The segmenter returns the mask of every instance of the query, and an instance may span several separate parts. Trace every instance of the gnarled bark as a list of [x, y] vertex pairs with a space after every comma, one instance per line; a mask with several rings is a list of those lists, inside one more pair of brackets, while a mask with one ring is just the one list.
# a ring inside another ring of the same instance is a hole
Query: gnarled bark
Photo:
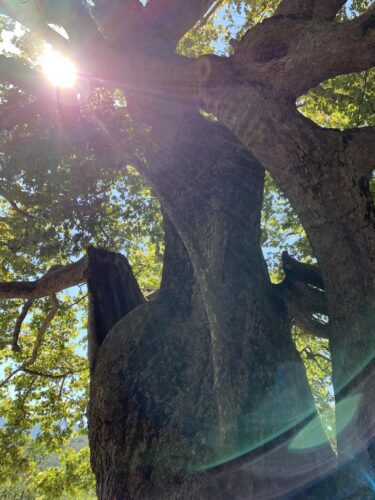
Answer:
[[[338, 449], [344, 463], [358, 452], [363, 451], [357, 470], [347, 474], [348, 483], [343, 490], [351, 491], [357, 483], [359, 495], [364, 482], [362, 470], [374, 470], [372, 442], [375, 433], [371, 416], [375, 411], [373, 404], [374, 381], [371, 376], [375, 343], [373, 306], [375, 299], [375, 249], [374, 210], [368, 187], [368, 177], [372, 162], [355, 145], [354, 137], [361, 138], [364, 151], [371, 151], [372, 130], [356, 131], [351, 139], [350, 133], [321, 129], [297, 113], [283, 89], [289, 87], [294, 95], [320, 80], [344, 71], [358, 70], [372, 64], [373, 27], [368, 23], [365, 31], [353, 35], [363, 52], [356, 68], [351, 66], [351, 60], [333, 59], [328, 63], [315, 57], [315, 66], [308, 66], [302, 75], [299, 63], [310, 51], [308, 43], [299, 54], [294, 54], [295, 40], [300, 28], [300, 19], [277, 17], [256, 27], [253, 34], [249, 33], [235, 55], [237, 82], [227, 88], [208, 84], [204, 87], [207, 105], [239, 138], [271, 173], [282, 190], [286, 193], [303, 224], [318, 260], [325, 284], [330, 322], [330, 332], [335, 390], [337, 395], [338, 429], [345, 419], [345, 401], [354, 401], [358, 403], [349, 426], [338, 435]], [[286, 44], [284, 53], [270, 52], [278, 56], [260, 69], [257, 65], [247, 66], [247, 54], [252, 60], [264, 50], [264, 44], [281, 43], [278, 37], [278, 27]], [[344, 31], [358, 28], [375, 14], [372, 9], [362, 18], [340, 27]], [[314, 51], [318, 48], [317, 36], [309, 35], [314, 42]], [[286, 67], [293, 68], [294, 76], [289, 79]], [[339, 49], [332, 40], [329, 44], [332, 50]], [[314, 31], [323, 26], [318, 23], [310, 28]], [[272, 71], [281, 71], [278, 79]], [[326, 30], [339, 29], [328, 25]], [[293, 77], [301, 78], [300, 82], [294, 82]], [[290, 23], [289, 35], [285, 28]], [[357, 383], [350, 381], [358, 376]], [[362, 369], [366, 375], [360, 376]]]
[[[333, 467], [333, 456], [317, 423], [320, 446], [302, 453], [290, 447], [297, 432], [316, 415], [303, 366], [290, 337], [288, 317], [283, 303], [273, 291], [260, 248], [260, 216], [264, 173], [257, 163], [226, 128], [185, 111], [185, 120], [167, 129], [159, 127], [153, 132], [159, 146], [146, 173], [159, 197], [170, 222], [166, 226], [166, 249], [162, 287], [155, 300], [140, 306], [129, 314], [110, 331], [98, 353], [96, 365], [92, 372], [90, 406], [90, 444], [99, 498], [219, 498], [283, 494], [301, 486]], [[231, 470], [223, 466], [219, 475], [209, 471], [212, 467], [245, 454], [249, 456], [246, 464], [231, 465]], [[206, 136], [206, 143], [197, 149], [197, 137]], [[165, 111], [163, 123], [170, 119]], [[188, 157], [194, 146], [195, 155]], [[170, 145], [166, 150], [162, 140]]]

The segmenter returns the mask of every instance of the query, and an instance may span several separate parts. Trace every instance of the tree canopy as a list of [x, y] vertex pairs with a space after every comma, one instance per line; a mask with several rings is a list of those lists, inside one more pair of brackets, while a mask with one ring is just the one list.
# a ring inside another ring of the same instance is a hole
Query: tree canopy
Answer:
[[[0, 353], [1, 357], [0, 406], [0, 475], [2, 482], [0, 494], [8, 498], [43, 498], [93, 495], [94, 483], [89, 464], [86, 412], [88, 396], [86, 250], [91, 245], [126, 254], [144, 295], [152, 297], [160, 286], [164, 248], [164, 233], [159, 194], [145, 174], [154, 151], [158, 149], [146, 120], [139, 119], [134, 87], [143, 79], [149, 83], [159, 79], [182, 80], [183, 93], [196, 84], [184, 79], [185, 64], [195, 61], [198, 85], [205, 85], [205, 54], [226, 58], [234, 54], [241, 60], [240, 41], [249, 44], [247, 32], [275, 14], [293, 17], [296, 4], [319, 5], [319, 2], [280, 2], [273, 0], [223, 0], [200, 2], [180, 19], [178, 2], [148, 1], [145, 8], [138, 2], [68, 1], [14, 2], [0, 1], [0, 34], [1, 38], [0, 71], [0, 271]], [[306, 74], [290, 80], [286, 89], [280, 76], [280, 94], [294, 97], [298, 112], [325, 130], [363, 129], [375, 126], [374, 109], [375, 70], [356, 52], [348, 72], [338, 56], [327, 51], [325, 58], [333, 59], [322, 79], [312, 63]], [[289, 192], [267, 163], [269, 156], [265, 152], [260, 160], [267, 170], [262, 206], [262, 246], [272, 283], [281, 283], [285, 278], [282, 251], [305, 264], [316, 265], [316, 256]], [[295, 314], [291, 332], [304, 364], [320, 417], [332, 445], [336, 447], [330, 342]], [[40, 58], [47, 41], [77, 61], [79, 84], [71, 89], [54, 89], [40, 70]], [[369, 0], [355, 0], [348, 2], [327, 2], [338, 24], [344, 26], [371, 11]], [[132, 61], [116, 69], [116, 62], [106, 63], [107, 44], [102, 50], [101, 38], [133, 51]], [[174, 45], [183, 62], [174, 75], [152, 54], [169, 50]], [[200, 111], [210, 123], [216, 123], [215, 106], [205, 106], [207, 89], [202, 90]], [[316, 328], [326, 326], [328, 314], [315, 315]], [[215, 88], [215, 58], [210, 61], [209, 71]], [[254, 59], [254, 64], [268, 60], [266, 49]], [[355, 35], [337, 30], [338, 36], [349, 40]], [[158, 105], [146, 111], [158, 119]], [[170, 27], [165, 22], [163, 8], [169, 9]], [[137, 47], [131, 38], [142, 28]], [[139, 9], [144, 9], [142, 25], [137, 24]], [[322, 34], [322, 44], [330, 44], [330, 35]], [[369, 187], [374, 196], [375, 186], [373, 177]], [[299, 70], [307, 63], [301, 56]], [[137, 53], [142, 54], [137, 68]], [[118, 15], [122, 8], [127, 16]]]

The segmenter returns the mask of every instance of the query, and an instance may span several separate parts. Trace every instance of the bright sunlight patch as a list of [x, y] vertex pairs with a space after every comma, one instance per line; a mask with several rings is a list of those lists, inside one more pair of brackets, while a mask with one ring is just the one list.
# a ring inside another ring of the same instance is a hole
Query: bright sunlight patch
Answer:
[[64, 88], [73, 87], [76, 81], [76, 69], [73, 63], [59, 53], [53, 50], [48, 44], [40, 60], [41, 65], [43, 70], [51, 84], [57, 87]]

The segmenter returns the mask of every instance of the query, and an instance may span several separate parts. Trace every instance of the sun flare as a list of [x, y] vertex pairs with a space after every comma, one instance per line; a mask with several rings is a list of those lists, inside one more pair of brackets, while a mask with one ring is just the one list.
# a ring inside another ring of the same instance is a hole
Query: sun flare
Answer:
[[49, 46], [47, 46], [40, 60], [41, 65], [44, 72], [51, 84], [57, 87], [64, 88], [73, 87], [76, 81], [76, 69], [73, 63], [59, 53], [55, 51]]

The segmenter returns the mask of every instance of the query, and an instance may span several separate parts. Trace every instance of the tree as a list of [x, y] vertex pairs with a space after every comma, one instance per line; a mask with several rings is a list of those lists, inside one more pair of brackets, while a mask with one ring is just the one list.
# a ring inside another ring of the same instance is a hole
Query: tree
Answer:
[[[367, 70], [366, 82], [374, 61], [374, 9], [363, 2], [358, 7], [366, 12], [346, 23], [336, 16], [345, 1], [284, 0], [280, 2], [232, 2], [232, 6], [265, 19], [232, 41], [232, 57], [205, 55], [194, 59], [174, 53], [189, 47], [194, 31], [181, 39], [193, 26], [198, 31], [221, 2], [149, 0], [144, 6], [137, 1], [58, 2], [38, 1], [38, 12], [29, 1], [10, 11], [4, 1], [5, 10], [74, 59], [92, 87], [121, 88], [126, 97], [132, 141], [124, 142], [124, 126], [114, 120], [110, 132], [99, 134], [115, 143], [109, 164], [130, 162], [150, 184], [164, 213], [165, 247], [162, 283], [156, 299], [145, 302], [127, 262], [116, 254], [90, 249], [84, 261], [51, 271], [38, 281], [1, 284], [1, 296], [31, 300], [52, 294], [87, 277], [90, 300], [90, 388], [89, 425], [91, 457], [99, 498], [210, 498], [273, 497], [308, 487], [311, 480], [335, 469], [335, 460], [320, 428], [303, 366], [290, 335], [291, 320], [311, 334], [329, 339], [333, 368], [337, 427], [346, 428], [336, 436], [341, 469], [308, 493], [315, 498], [345, 497], [370, 498], [368, 477], [373, 474], [373, 414], [374, 278], [374, 212], [369, 187], [375, 131], [370, 125], [344, 131], [316, 125], [296, 110], [300, 101], [315, 102], [301, 96], [320, 83], [335, 76]], [[284, 282], [272, 285], [261, 252], [260, 222], [265, 168], [290, 201], [305, 229], [319, 267], [300, 263], [287, 254], [283, 254]], [[36, 72], [10, 57], [1, 57], [4, 81], [36, 96], [24, 104], [21, 115], [12, 114], [6, 123], [8, 131], [19, 125], [27, 111], [51, 120], [51, 93]], [[82, 140], [92, 124], [74, 95], [59, 102], [59, 115], [71, 141]], [[54, 30], [53, 26], [64, 27], [68, 39]], [[311, 90], [315, 97], [329, 84]], [[211, 51], [203, 37], [200, 49]], [[33, 356], [21, 367], [29, 371]]]

